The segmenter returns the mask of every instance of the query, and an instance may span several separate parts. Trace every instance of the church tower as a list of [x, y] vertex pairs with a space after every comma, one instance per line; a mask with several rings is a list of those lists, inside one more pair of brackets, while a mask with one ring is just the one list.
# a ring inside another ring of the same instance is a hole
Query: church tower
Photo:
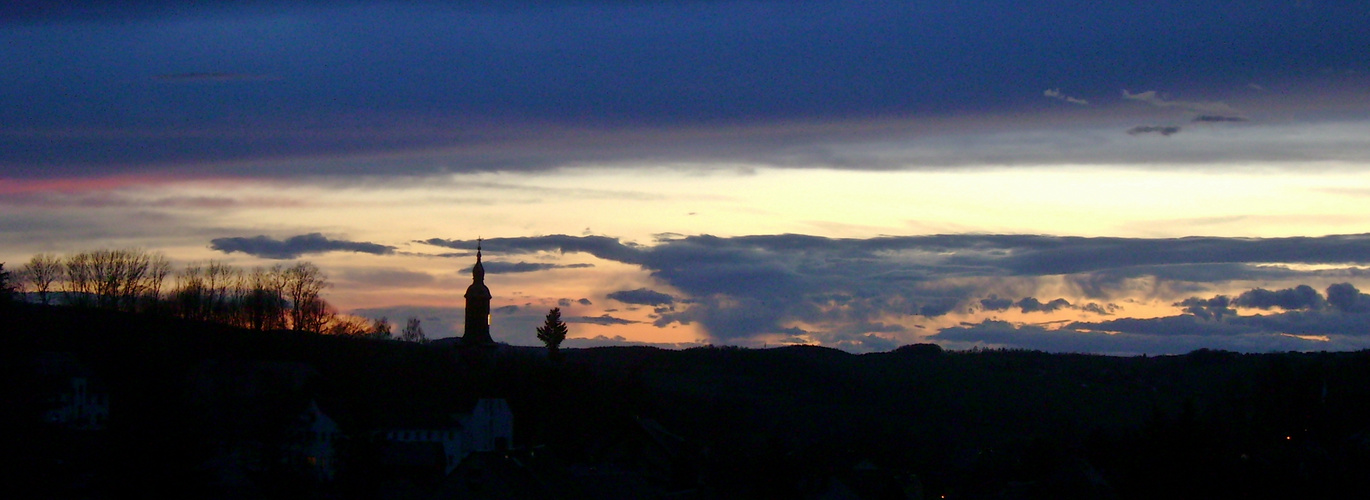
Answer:
[[477, 253], [477, 261], [472, 270], [473, 282], [468, 288], [465, 294], [466, 303], [465, 310], [465, 328], [462, 340], [463, 344], [469, 346], [494, 346], [490, 333], [490, 306], [492, 295], [488, 288], [484, 283], [485, 270], [481, 262], [481, 255], [480, 240], [478, 240]]

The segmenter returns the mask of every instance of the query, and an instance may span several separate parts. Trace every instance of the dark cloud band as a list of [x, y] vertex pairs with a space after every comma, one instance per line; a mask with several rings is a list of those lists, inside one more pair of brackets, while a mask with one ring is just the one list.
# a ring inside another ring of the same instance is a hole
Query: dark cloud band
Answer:
[[[30, 48], [6, 53], [6, 105], [0, 112], [0, 159], [9, 174], [22, 177], [103, 176], [156, 171], [218, 176], [407, 176], [479, 171], [527, 171], [590, 163], [611, 165], [651, 160], [664, 164], [719, 161], [802, 168], [877, 169], [968, 165], [1154, 162], [1159, 154], [1114, 142], [1088, 148], [1056, 112], [1110, 107], [1170, 109], [1200, 116], [1199, 121], [1229, 121], [1239, 113], [1219, 100], [1235, 93], [1227, 68], [1239, 59], [1244, 73], [1324, 91], [1322, 68], [1363, 68], [1370, 43], [1358, 2], [1327, 2], [1309, 10], [1288, 1], [1252, 0], [1236, 18], [1223, 4], [1185, 6], [1051, 0], [1019, 5], [1001, 1], [956, 3], [862, 0], [856, 9], [818, 0], [686, 1], [545, 0], [420, 2], [226, 1], [72, 0], [59, 2], [11, 2], [0, 10], [0, 21], [23, 28], [0, 30], [0, 45]], [[1250, 150], [1242, 140], [1166, 153], [1169, 160], [1206, 162], [1315, 156], [1343, 160], [1348, 151], [1325, 151], [1312, 141], [1284, 138], [1295, 143]], [[364, 160], [375, 153], [444, 150], [446, 155], [375, 164]], [[851, 152], [870, 142], [913, 144], [901, 154]], [[1176, 92], [1183, 100], [1157, 90], [1118, 93], [1118, 84], [1138, 82]], [[1176, 66], [1173, 46], [1204, 46]], [[276, 29], [284, 17], [312, 28], [287, 34]], [[1166, 33], [1167, 44], [1139, 44], [1145, 33]], [[1050, 126], [1048, 145], [1029, 149], [1024, 142], [1040, 137]], [[1043, 111], [1042, 96], [1069, 105]], [[1011, 44], [1035, 47], [1026, 53], [1002, 50]], [[1002, 135], [1005, 122], [1028, 133]]]
[[372, 243], [330, 239], [319, 233], [310, 233], [279, 240], [263, 235], [252, 237], [231, 237], [211, 239], [211, 248], [225, 253], [239, 252], [268, 259], [294, 259], [303, 255], [333, 252], [352, 252], [385, 255], [394, 253], [396, 247]]
[[[1057, 237], [1037, 235], [946, 235], [844, 239], [788, 234], [722, 238], [708, 235], [666, 238], [646, 246], [603, 236], [550, 236], [486, 239], [482, 244], [490, 253], [583, 252], [605, 259], [639, 266], [683, 294], [677, 297], [645, 288], [612, 292], [607, 297], [625, 303], [658, 306], [656, 326], [698, 323], [718, 342], [739, 342], [762, 336], [804, 335], [830, 345], [864, 345], [862, 337], [873, 332], [891, 332], [883, 317], [940, 317], [977, 306], [991, 312], [1017, 307], [1023, 313], [1050, 313], [1067, 309], [1104, 316], [1115, 314], [1121, 307], [1108, 301], [1073, 304], [1063, 297], [1044, 302], [1031, 296], [1016, 300], [982, 295], [991, 284], [1006, 280], [1062, 278], [1088, 296], [1107, 297], [1126, 293], [1129, 280], [1140, 278], [1175, 283], [1174, 289], [1201, 288], [1242, 279], [1318, 277], [1317, 271], [1299, 271], [1271, 264], [1336, 264], [1353, 266], [1370, 260], [1370, 235], [1345, 235], [1310, 238], [1180, 238], [1158, 239]], [[1313, 300], [1300, 287], [1289, 291], [1249, 292], [1235, 302], [1229, 299], [1195, 299], [1175, 305], [1190, 313], [1165, 322], [1123, 319], [1077, 327], [1138, 333], [1153, 326], [1188, 335], [1210, 335], [1213, 327], [1203, 321], [1221, 320], [1226, 335], [1264, 331], [1226, 321], [1236, 316], [1233, 307], [1306, 304]], [[1329, 288], [1327, 303], [1335, 300], [1346, 309], [1362, 307], [1359, 293], [1342, 292]], [[858, 325], [854, 328], [794, 333], [794, 323]], [[424, 242], [449, 248], [474, 249], [476, 241], [434, 238]], [[947, 287], [948, 279], [977, 280], [983, 285]]]

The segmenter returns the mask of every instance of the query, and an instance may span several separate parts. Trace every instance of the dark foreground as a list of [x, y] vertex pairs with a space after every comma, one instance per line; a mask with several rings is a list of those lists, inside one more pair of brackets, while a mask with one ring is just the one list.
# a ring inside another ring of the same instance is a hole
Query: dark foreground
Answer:
[[[1360, 494], [1370, 481], [1370, 353], [1279, 353], [1250, 355], [1205, 350], [1171, 357], [1125, 358], [1016, 351], [945, 352], [928, 344], [861, 356], [820, 348], [658, 350], [647, 347], [566, 350], [564, 363], [549, 363], [541, 349], [504, 347], [470, 352], [442, 342], [424, 345], [285, 332], [254, 332], [164, 318], [99, 311], [24, 306], [10, 309], [0, 320], [0, 450], [9, 455], [0, 484], [6, 498], [38, 497], [387, 498], [1313, 498]], [[466, 412], [481, 398], [506, 400], [514, 418], [514, 439], [494, 452], [470, 453], [448, 474], [419, 448], [397, 448], [380, 438], [384, 430]], [[340, 428], [327, 464], [298, 460], [308, 432], [300, 424], [312, 404]], [[99, 422], [54, 422], [77, 372], [108, 410]]]

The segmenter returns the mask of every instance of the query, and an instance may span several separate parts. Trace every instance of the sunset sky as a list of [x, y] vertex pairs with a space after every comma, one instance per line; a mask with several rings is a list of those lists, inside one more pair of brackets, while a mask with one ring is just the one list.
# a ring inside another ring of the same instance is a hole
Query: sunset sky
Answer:
[[1124, 354], [1182, 353], [1202, 347], [1243, 351], [1363, 349], [1370, 343], [1370, 215], [1370, 4], [1363, 1], [664, 1], [131, 1], [9, 2], [0, 11], [0, 258], [11, 271], [34, 255], [127, 247], [164, 253], [179, 266], [213, 259], [244, 268], [305, 260], [320, 266], [333, 284], [324, 296], [343, 311], [400, 322], [418, 316], [431, 337], [456, 336], [477, 238], [482, 238], [497, 341], [536, 346], [535, 329], [550, 307], [562, 306], [575, 346], [621, 344], [771, 346], [806, 342], [866, 353], [914, 343]]

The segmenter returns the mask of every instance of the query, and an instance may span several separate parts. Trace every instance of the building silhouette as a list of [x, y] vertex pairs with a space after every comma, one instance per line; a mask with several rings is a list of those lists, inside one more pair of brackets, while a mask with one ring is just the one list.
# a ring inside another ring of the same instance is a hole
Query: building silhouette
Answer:
[[465, 311], [465, 324], [462, 344], [466, 346], [494, 346], [490, 333], [490, 305], [492, 296], [490, 291], [484, 283], [485, 271], [481, 261], [481, 247], [478, 239], [477, 254], [477, 261], [472, 270], [473, 282], [468, 288], [464, 296], [466, 300]]

